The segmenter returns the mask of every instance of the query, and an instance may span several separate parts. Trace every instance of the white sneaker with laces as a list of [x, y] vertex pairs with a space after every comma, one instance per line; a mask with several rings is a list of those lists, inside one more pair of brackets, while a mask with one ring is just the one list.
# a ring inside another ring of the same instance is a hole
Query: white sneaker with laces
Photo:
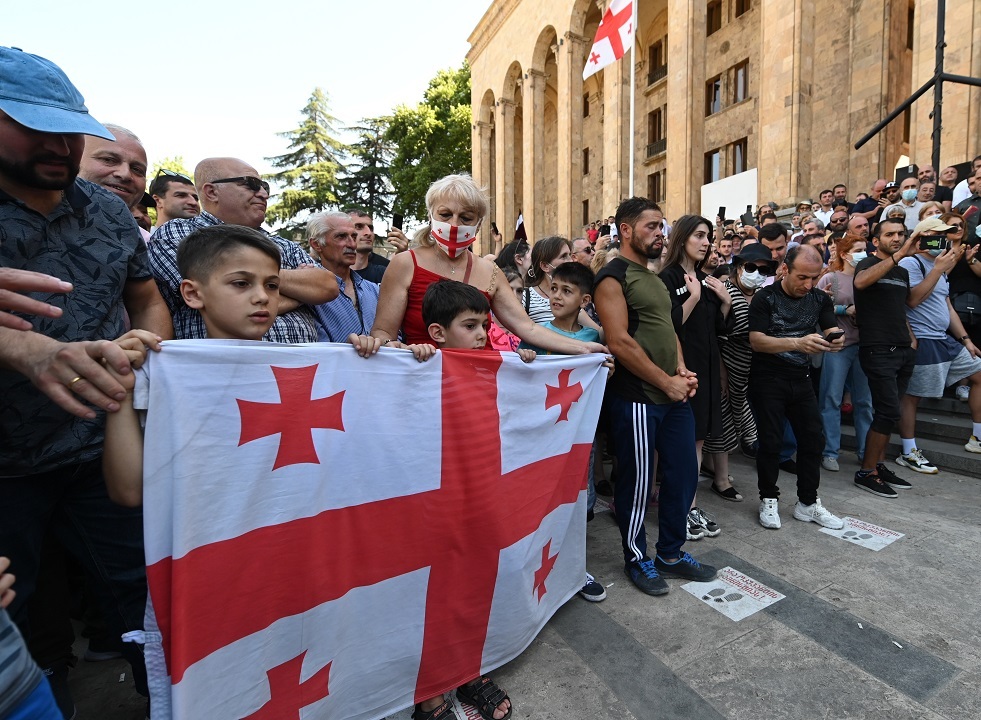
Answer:
[[761, 501], [759, 512], [759, 519], [762, 526], [766, 528], [777, 529], [781, 528], [781, 523], [778, 510], [778, 499], [767, 498]]
[[837, 459], [825, 455], [822, 459], [822, 467], [826, 470], [834, 472], [838, 472], [840, 468]]
[[970, 389], [969, 386], [960, 386], [956, 388], [955, 393], [957, 400], [963, 402], [967, 402], [969, 398], [969, 393]]
[[913, 448], [910, 453], [896, 457], [897, 464], [923, 474], [937, 474], [939, 471], [922, 453], [918, 448]]
[[824, 507], [818, 498], [813, 505], [804, 505], [798, 501], [794, 509], [794, 518], [806, 522], [815, 522], [824, 527], [837, 530], [844, 527], [844, 521], [833, 514]]
[[981, 453], [981, 442], [976, 436], [972, 435], [969, 441], [964, 446], [965, 450], [972, 453]]

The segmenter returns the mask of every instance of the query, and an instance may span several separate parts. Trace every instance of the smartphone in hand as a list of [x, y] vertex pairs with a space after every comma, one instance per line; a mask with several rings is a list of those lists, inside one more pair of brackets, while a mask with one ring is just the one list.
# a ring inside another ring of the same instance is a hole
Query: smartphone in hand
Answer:
[[399, 230], [403, 230], [404, 220], [403, 214], [399, 213], [394, 213], [393, 218], [391, 223], [391, 227]]

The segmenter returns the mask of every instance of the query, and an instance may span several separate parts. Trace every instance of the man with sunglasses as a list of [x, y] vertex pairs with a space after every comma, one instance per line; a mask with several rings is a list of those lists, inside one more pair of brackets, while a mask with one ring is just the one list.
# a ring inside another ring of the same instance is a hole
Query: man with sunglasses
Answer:
[[[236, 158], [206, 158], [195, 167], [195, 182], [203, 209], [198, 216], [186, 219], [175, 219], [158, 228], [148, 249], [151, 268], [163, 295], [173, 315], [175, 336], [179, 339], [206, 338], [204, 322], [199, 313], [185, 305], [179, 289], [182, 278], [176, 262], [177, 249], [182, 239], [199, 229], [224, 223], [244, 226], [260, 230], [265, 217], [269, 186], [250, 165]], [[318, 338], [316, 318], [312, 307], [336, 298], [339, 291], [334, 275], [321, 267], [297, 243], [266, 233], [279, 247], [282, 258], [279, 315], [264, 339], [281, 343], [316, 342]]]
[[595, 251], [588, 239], [584, 237], [573, 239], [573, 250], [572, 255], [574, 260], [587, 267], [591, 267], [593, 256]]
[[198, 194], [191, 179], [185, 175], [166, 169], [161, 169], [156, 175], [150, 186], [148, 193], [156, 204], [157, 218], [156, 223], [151, 233], [151, 238], [156, 230], [171, 220], [180, 218], [185, 219], [193, 218], [200, 214], [201, 210]]

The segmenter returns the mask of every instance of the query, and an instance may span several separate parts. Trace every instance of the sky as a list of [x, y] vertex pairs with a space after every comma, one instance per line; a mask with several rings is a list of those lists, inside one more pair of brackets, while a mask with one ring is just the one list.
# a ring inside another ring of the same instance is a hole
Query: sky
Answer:
[[300, 112], [316, 86], [329, 94], [331, 111], [343, 124], [354, 125], [362, 118], [386, 114], [399, 104], [413, 105], [421, 100], [429, 81], [440, 69], [460, 66], [469, 48], [467, 38], [489, 6], [491, 0], [320, 0], [202, 0], [186, 3], [129, 3], [88, 0], [80, 12], [78, 0], [11, 0], [2, 11], [0, 45], [15, 46], [58, 63], [83, 95], [90, 113], [101, 122], [126, 126], [142, 139], [151, 166], [161, 158], [182, 155], [189, 170], [203, 157], [228, 155], [242, 158], [264, 173], [272, 169], [264, 158], [285, 153], [288, 142], [275, 134], [299, 126]]

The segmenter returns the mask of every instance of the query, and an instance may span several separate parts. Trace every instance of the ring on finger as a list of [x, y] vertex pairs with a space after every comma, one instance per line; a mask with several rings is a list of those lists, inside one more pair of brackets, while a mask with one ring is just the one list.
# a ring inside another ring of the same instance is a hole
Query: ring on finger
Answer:
[[71, 390], [75, 389], [74, 388], [75, 383], [83, 379], [81, 376], [76, 376], [68, 383], [67, 387]]

